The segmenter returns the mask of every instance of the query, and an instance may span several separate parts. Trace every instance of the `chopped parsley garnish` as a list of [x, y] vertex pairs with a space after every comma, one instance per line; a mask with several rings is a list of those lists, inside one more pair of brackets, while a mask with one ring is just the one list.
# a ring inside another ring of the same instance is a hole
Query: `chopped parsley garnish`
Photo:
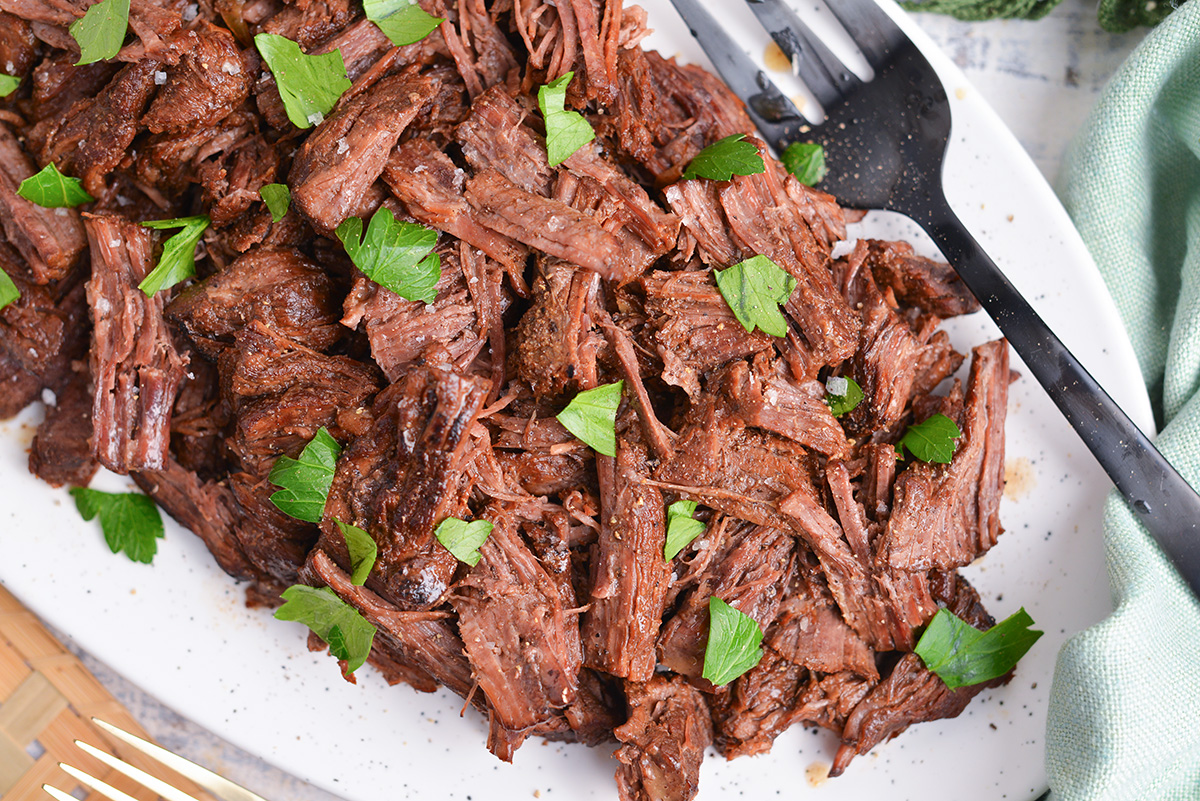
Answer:
[[864, 393], [859, 385], [853, 378], [834, 376], [825, 381], [827, 393], [825, 401], [834, 417], [839, 417], [850, 412], [857, 407], [864, 397]]
[[808, 186], [814, 186], [824, 178], [827, 172], [823, 147], [819, 144], [797, 142], [788, 146], [781, 155], [781, 160], [787, 170], [800, 182]]
[[19, 86], [21, 81], [20, 77], [4, 74], [0, 74], [0, 97], [6, 97], [14, 92]]
[[1007, 674], [1044, 633], [1029, 628], [1035, 623], [1023, 608], [1002, 622], [983, 633], [943, 607], [932, 619], [914, 649], [929, 670], [937, 674], [950, 689], [982, 683]]
[[164, 537], [164, 528], [160, 512], [151, 498], [140, 493], [110, 493], [79, 487], [69, 489], [82, 518], [89, 521], [98, 516], [105, 540], [112, 553], [124, 552], [132, 561], [148, 564], [152, 562], [157, 550], [156, 539]]
[[84, 203], [93, 202], [94, 198], [82, 188], [80, 179], [62, 174], [52, 161], [39, 172], [23, 180], [16, 191], [18, 195], [41, 207], [50, 208], [72, 208]]
[[578, 112], [564, 109], [568, 85], [573, 78], [574, 72], [567, 72], [554, 82], [540, 87], [538, 91], [538, 104], [544, 120], [546, 131], [546, 145], [549, 164], [553, 166], [558, 165], [584, 145], [595, 139], [595, 133], [586, 119]]
[[757, 665], [764, 654], [760, 645], [764, 635], [757, 622], [716, 596], [712, 596], [709, 602], [710, 620], [702, 676], [713, 684], [719, 686], [728, 684]]
[[705, 523], [693, 518], [697, 505], [696, 501], [680, 500], [670, 505], [667, 510], [667, 528], [664, 555], [665, 559], [671, 560], [685, 547], [697, 538], [705, 529]]
[[316, 588], [298, 584], [285, 589], [281, 596], [286, 602], [273, 615], [278, 620], [301, 622], [328, 644], [331, 652], [336, 658], [346, 662], [345, 675], [351, 675], [364, 664], [370, 653], [376, 629], [356, 609], [339, 598], [336, 593], [327, 587]]
[[351, 580], [354, 585], [361, 586], [365, 583], [375, 563], [378, 553], [377, 545], [371, 536], [364, 530], [355, 526], [335, 521], [345, 540], [351, 567]]
[[940, 413], [936, 413], [921, 423], [910, 426], [896, 445], [897, 454], [902, 456], [905, 448], [921, 461], [947, 464], [952, 461], [956, 445], [956, 440], [963, 435], [955, 421]]
[[441, 275], [440, 258], [434, 251], [438, 235], [435, 230], [413, 223], [396, 221], [390, 209], [380, 207], [372, 217], [363, 237], [363, 221], [356, 217], [347, 218], [337, 228], [335, 232], [355, 266], [372, 280], [408, 300], [431, 303], [436, 299], [437, 285]]
[[305, 54], [296, 42], [276, 34], [260, 33], [255, 36], [255, 44], [274, 77], [289, 120], [297, 127], [304, 129], [320, 123], [331, 112], [339, 98], [351, 86], [340, 50], [336, 49], [328, 53], [312, 55]]
[[17, 300], [20, 296], [20, 292], [11, 278], [1, 267], [0, 270], [0, 310]]
[[342, 448], [325, 427], [321, 427], [295, 460], [285, 455], [278, 457], [267, 479], [280, 489], [271, 495], [270, 500], [276, 507], [293, 518], [313, 523], [321, 521], [328, 494], [336, 471], [336, 464]]
[[756, 146], [751, 142], [746, 140], [746, 134], [735, 134], [717, 141], [701, 150], [689, 163], [683, 173], [683, 179], [693, 179], [699, 177], [720, 181], [730, 181], [734, 175], [753, 175], [765, 172], [764, 162]]
[[773, 336], [785, 337], [788, 329], [787, 322], [778, 308], [789, 299], [797, 284], [796, 279], [765, 256], [758, 255], [722, 271], [717, 269], [714, 274], [719, 290], [738, 320], [749, 333], [757, 328]]
[[278, 222], [286, 215], [290, 205], [290, 190], [286, 184], [278, 183], [269, 183], [260, 188], [259, 193], [271, 214], [273, 222]]
[[173, 286], [195, 275], [195, 248], [211, 220], [206, 214], [182, 218], [148, 221], [141, 223], [145, 227], [156, 229], [182, 229], [164, 242], [162, 252], [157, 264], [138, 286], [148, 298], [161, 290]]
[[623, 380], [578, 393], [557, 417], [558, 421], [574, 435], [599, 453], [611, 457], [616, 456], [615, 421], [623, 390]]
[[364, 9], [366, 17], [378, 27], [395, 46], [404, 46], [419, 42], [431, 33], [444, 19], [426, 13], [414, 0], [364, 0]]
[[434, 532], [437, 540], [459, 560], [471, 566], [475, 566], [481, 558], [478, 548], [486, 541], [493, 528], [493, 523], [483, 520], [465, 521], [451, 517], [442, 521]]
[[69, 33], [79, 45], [81, 54], [77, 66], [110, 59], [116, 56], [123, 45], [128, 25], [130, 6], [130, 0], [102, 0], [87, 9], [84, 16], [74, 21], [69, 27]]

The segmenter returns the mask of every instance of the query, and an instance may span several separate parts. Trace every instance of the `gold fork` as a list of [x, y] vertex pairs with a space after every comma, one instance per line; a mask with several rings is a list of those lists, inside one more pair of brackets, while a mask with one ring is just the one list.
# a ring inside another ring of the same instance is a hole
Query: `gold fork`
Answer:
[[[94, 717], [96, 726], [224, 801], [266, 801], [262, 797], [174, 753]], [[164, 801], [199, 801], [195, 797], [96, 747], [76, 739], [75, 744], [87, 754], [160, 796]], [[66, 773], [112, 801], [137, 801], [126, 793], [70, 765], [60, 762], [59, 767]], [[58, 801], [78, 801], [74, 797], [51, 785], [43, 784], [42, 789]]]

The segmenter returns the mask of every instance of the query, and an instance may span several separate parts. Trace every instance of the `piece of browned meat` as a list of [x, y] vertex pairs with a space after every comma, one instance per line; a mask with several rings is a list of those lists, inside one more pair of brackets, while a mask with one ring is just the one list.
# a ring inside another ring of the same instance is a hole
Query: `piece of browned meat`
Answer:
[[868, 250], [867, 263], [876, 282], [881, 288], [891, 289], [897, 301], [906, 306], [920, 309], [923, 313], [945, 318], [971, 313], [979, 309], [979, 303], [965, 286], [955, 270], [948, 264], [916, 255], [911, 245], [905, 242], [889, 242], [873, 240], [867, 242]]
[[382, 173], [390, 152], [402, 132], [436, 93], [436, 84], [429, 79], [413, 74], [405, 73], [383, 79], [333, 113], [329, 119], [317, 126], [298, 151], [288, 178], [294, 204], [322, 233], [330, 234], [345, 219], [356, 214], [361, 207], [364, 195]]
[[881, 558], [893, 567], [910, 571], [932, 568], [946, 570], [965, 565], [992, 548], [1001, 532], [998, 512], [1004, 486], [1004, 423], [1006, 414], [1009, 377], [1008, 343], [1003, 339], [975, 348], [960, 428], [964, 432], [950, 465], [920, 462], [909, 465], [896, 480], [894, 508], [877, 550]]
[[180, 292], [164, 310], [167, 318], [179, 324], [199, 351], [210, 358], [215, 358], [233, 342], [234, 335], [252, 321], [262, 322], [280, 335], [314, 350], [326, 350], [345, 333], [338, 321], [340, 311], [334, 282], [325, 271], [297, 250], [262, 247], [252, 250], [205, 280]]
[[712, 741], [712, 731], [708, 707], [702, 695], [682, 678], [656, 675], [644, 683], [625, 682], [630, 718], [614, 732], [623, 745], [614, 754], [620, 763], [616, 773], [619, 795], [622, 801], [690, 801], [698, 792], [698, 774], [705, 750]]
[[486, 383], [443, 367], [424, 366], [411, 368], [402, 379], [379, 393], [372, 405], [373, 422], [369, 430], [354, 439], [344, 451], [329, 495], [320, 547], [343, 565], [349, 562], [343, 538], [333, 520], [361, 527], [375, 539], [380, 557], [366, 585], [400, 609], [427, 609], [438, 603], [447, 592], [459, 562], [437, 541], [433, 529], [447, 517], [469, 517], [465, 503], [470, 490], [466, 461], [469, 431], [480, 410], [488, 389]]
[[537, 396], [554, 396], [581, 384], [594, 384], [596, 354], [603, 342], [595, 327], [592, 316], [596, 311], [600, 286], [599, 276], [553, 259], [541, 260], [533, 285], [533, 300], [517, 327], [517, 364], [520, 377]]
[[586, 665], [635, 682], [650, 681], [656, 666], [656, 644], [671, 576], [671, 564], [664, 558], [665, 532], [665, 509], [661, 491], [645, 483], [649, 470], [649, 454], [635, 427], [631, 426], [618, 437], [616, 457], [597, 456], [601, 504], [600, 535], [592, 558], [590, 608], [584, 615], [582, 631]]
[[479, 549], [481, 559], [457, 586], [449, 601], [459, 616], [459, 629], [474, 675], [492, 710], [491, 726], [507, 730], [502, 736], [492, 736], [489, 741], [506, 745], [497, 755], [509, 762], [513, 751], [527, 735], [552, 726], [576, 699], [582, 658], [577, 611], [567, 609], [573, 597], [564, 598], [555, 582], [523, 542], [517, 530], [516, 510], [493, 505], [483, 516], [494, 524], [489, 537]]
[[142, 119], [142, 124], [153, 133], [174, 132], [210, 126], [218, 122], [248, 99], [258, 65], [258, 58], [252, 53], [243, 54], [229, 31], [207, 23], [203, 24], [172, 40], [172, 45], [181, 51], [178, 62], [166, 68], [166, 79]]
[[86, 362], [80, 362], [78, 371], [71, 371], [58, 385], [53, 404], [47, 408], [45, 420], [39, 425], [29, 450], [29, 470], [53, 486], [87, 486], [99, 466], [91, 450], [93, 397]]
[[17, 190], [22, 181], [37, 172], [37, 168], [23, 151], [17, 139], [7, 125], [0, 123], [0, 225], [9, 241], [24, 257], [36, 282], [41, 284], [65, 278], [78, 261], [87, 243], [79, 212], [71, 208], [53, 209], [39, 206], [17, 195]]
[[187, 364], [177, 349], [163, 317], [164, 292], [149, 298], [137, 287], [154, 265], [150, 230], [117, 217], [87, 215], [84, 221], [91, 253], [92, 275], [86, 289], [94, 327], [91, 354], [91, 370], [94, 384], [93, 447], [100, 464], [115, 472], [162, 469], [168, 460], [169, 432], [172, 407]]

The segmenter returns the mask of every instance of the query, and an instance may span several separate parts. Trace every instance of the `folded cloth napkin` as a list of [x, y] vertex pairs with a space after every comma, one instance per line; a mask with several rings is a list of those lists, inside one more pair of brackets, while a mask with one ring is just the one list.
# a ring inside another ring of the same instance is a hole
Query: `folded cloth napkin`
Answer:
[[[1068, 154], [1060, 194], [1102, 272], [1124, 320], [1161, 424], [1157, 445], [1194, 486], [1200, 486], [1200, 2], [1187, 2], [1148, 37], [1116, 74]], [[1105, 548], [1116, 611], [1111, 617], [1068, 641], [1060, 652], [1051, 693], [1047, 735], [1047, 768], [1055, 801], [1138, 799], [1200, 799], [1200, 604], [1118, 497], [1110, 497], [1105, 512]]]
[[[1059, 4], [1062, 0], [901, 0], [901, 5], [910, 10], [948, 14], [959, 19], [972, 21], [1005, 18], [1038, 19], [1046, 15]], [[1114, 32], [1124, 32], [1141, 25], [1156, 25], [1186, 0], [1099, 0], [1097, 11], [1099, 22], [1107, 30]]]

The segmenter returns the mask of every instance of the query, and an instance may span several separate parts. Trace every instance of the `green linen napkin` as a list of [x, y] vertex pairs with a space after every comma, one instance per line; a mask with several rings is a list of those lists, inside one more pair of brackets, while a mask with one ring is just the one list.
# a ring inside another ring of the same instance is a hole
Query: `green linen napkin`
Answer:
[[[1061, 189], [1062, 199], [1089, 247], [1116, 302], [1133, 343], [1162, 429], [1156, 444], [1194, 486], [1200, 486], [1200, 2], [1188, 2], [1149, 35], [1112, 80], [1068, 154]], [[1200, 606], [1123, 502], [1113, 496], [1106, 505], [1105, 548], [1116, 612], [1109, 618], [1068, 641], [1060, 652], [1051, 693], [1047, 733], [1047, 767], [1055, 801], [1138, 799], [1200, 799]]]
[[[907, 9], [947, 14], [962, 20], [974, 21], [1003, 18], [1038, 19], [1049, 13], [1062, 0], [901, 0], [901, 5]], [[1099, 23], [1107, 30], [1113, 32], [1123, 32], [1139, 26], [1154, 26], [1186, 0], [1100, 0], [1097, 11]]]

